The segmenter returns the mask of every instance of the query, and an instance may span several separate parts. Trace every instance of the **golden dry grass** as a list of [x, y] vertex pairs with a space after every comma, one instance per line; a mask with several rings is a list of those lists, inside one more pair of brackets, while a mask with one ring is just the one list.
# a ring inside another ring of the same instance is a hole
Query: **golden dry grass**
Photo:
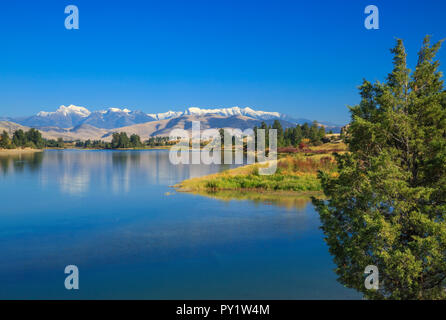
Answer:
[[175, 186], [178, 191], [201, 192], [228, 190], [237, 190], [264, 191], [273, 192], [280, 191], [303, 192], [321, 191], [321, 185], [317, 175], [318, 171], [324, 171], [335, 175], [336, 165], [333, 155], [321, 154], [307, 156], [300, 154], [293, 154], [277, 160], [277, 169], [275, 173], [271, 175], [259, 175], [259, 168], [268, 164], [262, 163], [252, 164], [210, 175], [186, 180]]

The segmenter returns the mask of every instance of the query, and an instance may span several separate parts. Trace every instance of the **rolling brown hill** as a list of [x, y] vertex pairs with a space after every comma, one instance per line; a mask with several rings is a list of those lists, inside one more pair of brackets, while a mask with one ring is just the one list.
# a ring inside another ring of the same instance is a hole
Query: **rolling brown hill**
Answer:
[[[200, 121], [200, 126], [201, 130], [213, 128], [217, 129], [222, 128], [237, 128], [243, 130], [257, 126], [263, 121], [245, 116], [239, 115], [229, 117], [221, 115], [185, 115], [179, 117], [149, 122], [123, 127], [111, 129], [102, 129], [87, 124], [83, 124], [72, 128], [66, 129], [55, 127], [38, 127], [37, 129], [42, 132], [42, 136], [47, 139], [53, 139], [62, 138], [66, 141], [84, 140], [96, 140], [111, 141], [113, 132], [124, 132], [129, 135], [136, 134], [140, 136], [142, 141], [154, 136], [169, 136], [170, 132], [175, 129], [183, 129], [191, 132], [193, 121]], [[11, 136], [15, 130], [20, 129], [26, 131], [30, 128], [8, 121], [0, 121], [0, 131], [6, 130]], [[294, 125], [285, 121], [281, 120], [282, 126], [286, 127]], [[264, 120], [267, 124], [271, 125], [274, 120]]]
[[176, 118], [156, 121], [124, 127], [114, 129], [107, 135], [110, 135], [114, 132], [126, 132], [128, 135], [133, 134], [137, 134], [144, 140], [149, 138], [152, 136], [169, 136], [170, 132], [175, 129], [183, 129], [191, 132], [192, 125], [192, 121], [200, 121], [200, 126], [201, 130], [204, 130], [212, 128], [238, 128], [244, 130], [248, 128], [252, 128], [257, 125], [260, 125], [261, 121], [244, 116], [237, 116], [227, 117], [218, 115], [210, 116], [204, 116], [189, 115]]

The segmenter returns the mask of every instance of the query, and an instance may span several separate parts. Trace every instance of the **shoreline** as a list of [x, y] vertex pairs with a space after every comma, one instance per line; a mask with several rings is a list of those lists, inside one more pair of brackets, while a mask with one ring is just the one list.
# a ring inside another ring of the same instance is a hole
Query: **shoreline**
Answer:
[[161, 146], [157, 147], [153, 147], [137, 148], [108, 148], [110, 149], [104, 148], [85, 148], [75, 147], [55, 148], [46, 148], [50, 150], [56, 150], [54, 149], [61, 150], [80, 150], [91, 151], [102, 150], [121, 151], [135, 151], [154, 150], [169, 150], [169, 148]]
[[284, 197], [310, 195], [310, 196], [322, 194], [322, 186], [318, 175], [320, 171], [333, 175], [337, 175], [337, 166], [334, 154], [339, 152], [348, 152], [346, 146], [341, 144], [334, 150], [334, 144], [332, 143], [311, 148], [308, 153], [303, 153], [285, 154], [276, 160], [276, 171], [271, 175], [259, 175], [259, 167], [268, 166], [268, 162], [249, 164], [219, 172], [203, 176], [186, 179], [172, 186], [178, 192], [201, 194], [232, 193], [232, 197], [236, 197], [236, 193], [257, 193], [258, 195], [269, 196]]
[[174, 186], [170, 186], [176, 189], [174, 190], [179, 193], [187, 193], [203, 195], [235, 194], [246, 195], [269, 196], [274, 197], [294, 197], [298, 196], [303, 197], [320, 197], [324, 196], [323, 191], [304, 191], [282, 190], [270, 190], [258, 188], [248, 188], [232, 189], [200, 190], [187, 189]]
[[22, 154], [26, 154], [42, 152], [45, 150], [43, 149], [36, 149], [27, 148], [23, 149], [0, 149], [0, 155], [9, 155]]
[[305, 208], [310, 202], [311, 204], [313, 198], [320, 199], [327, 199], [322, 191], [289, 191], [259, 190], [254, 190], [240, 189], [238, 190], [205, 191], [195, 191], [190, 192], [186, 191], [176, 191], [179, 192], [186, 192], [194, 195], [206, 197], [225, 202], [236, 201], [252, 201], [256, 203], [260, 203], [270, 205], [274, 205], [287, 208], [287, 209], [298, 208]]
[[[263, 194], [263, 195], [284, 197], [291, 196], [314, 195], [321, 193], [322, 189], [318, 178], [317, 173], [303, 172], [283, 172], [279, 169], [275, 174], [262, 176], [257, 174], [259, 167], [266, 165], [264, 163], [257, 163], [243, 166], [204, 176], [184, 180], [172, 186], [177, 192], [188, 193], [224, 193], [230, 192]], [[283, 161], [277, 160], [279, 165]]]

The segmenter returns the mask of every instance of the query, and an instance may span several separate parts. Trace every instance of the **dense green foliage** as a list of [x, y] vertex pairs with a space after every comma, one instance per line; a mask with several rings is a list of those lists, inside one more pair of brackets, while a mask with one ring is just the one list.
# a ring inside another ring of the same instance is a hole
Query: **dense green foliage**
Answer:
[[111, 144], [112, 148], [139, 148], [143, 146], [138, 135], [134, 134], [132, 134], [130, 138], [129, 138], [125, 132], [120, 132], [122, 133], [114, 133], [113, 136]]
[[76, 141], [75, 146], [77, 148], [96, 149], [112, 149], [112, 147], [111, 143], [108, 143], [101, 140], [93, 140], [89, 139], [85, 141]]
[[98, 149], [119, 149], [140, 148], [162, 146], [166, 146], [170, 144], [169, 137], [152, 137], [148, 140], [142, 143], [140, 136], [133, 134], [129, 138], [125, 132], [119, 133], [114, 133], [111, 142], [105, 142], [101, 140], [94, 140], [78, 141], [74, 144], [77, 148]]
[[5, 131], [0, 135], [0, 148], [8, 149], [23, 148], [28, 148], [41, 149], [45, 147], [63, 147], [64, 143], [62, 139], [54, 140], [49, 140], [43, 139], [41, 133], [33, 128], [25, 132], [21, 129], [16, 130], [13, 134], [12, 139], [8, 136], [10, 135]]
[[292, 146], [297, 147], [304, 139], [308, 139], [312, 145], [319, 145], [329, 140], [325, 140], [326, 133], [324, 126], [319, 126], [315, 120], [311, 126], [307, 122], [302, 125], [296, 125], [296, 127], [291, 127], [284, 130], [279, 120], [275, 120], [272, 126], [268, 126], [265, 122], [262, 122], [260, 127], [254, 127], [254, 131], [257, 136], [257, 129], [262, 129], [266, 130], [265, 139], [265, 145], [268, 146], [269, 144], [269, 137], [268, 135], [269, 129], [277, 129], [277, 147], [285, 147]]
[[[394, 67], [385, 83], [364, 81], [360, 88], [361, 104], [351, 108], [352, 120], [344, 136], [352, 153], [337, 156], [340, 176], [336, 177], [321, 173], [320, 177], [324, 191], [330, 201], [313, 200], [320, 215], [327, 244], [336, 264], [340, 282], [363, 293], [367, 299], [446, 299], [446, 95], [438, 62], [435, 58], [441, 42], [431, 45], [427, 36], [418, 55], [418, 62], [413, 73], [407, 68], [405, 47], [400, 39], [392, 50]], [[364, 283], [364, 270], [367, 265], [376, 265], [379, 270], [379, 290], [366, 290]]]
[[78, 140], [75, 144], [76, 148], [99, 149], [118, 149], [139, 148], [143, 148], [145, 145], [141, 141], [140, 137], [135, 134], [131, 134], [130, 139], [125, 132], [119, 133], [113, 133], [111, 142], [105, 142], [101, 140], [87, 140], [83, 142]]
[[210, 192], [226, 190], [252, 190], [264, 192], [269, 191], [288, 191], [292, 192], [313, 191], [322, 191], [321, 183], [317, 176], [318, 171], [323, 171], [329, 174], [336, 174], [336, 164], [332, 155], [314, 155], [310, 156], [299, 154], [284, 157], [278, 160], [276, 173], [269, 175], [259, 175], [259, 164], [253, 164], [228, 170], [223, 172], [207, 176], [189, 179], [180, 183], [177, 187], [183, 190], [190, 191], [205, 191]]
[[166, 146], [173, 143], [169, 142], [169, 137], [150, 137], [149, 140], [146, 141], [146, 145], [150, 147], [161, 146]]
[[63, 139], [61, 138], [56, 139], [58, 140], [52, 140], [54, 139], [49, 140], [45, 140], [45, 146], [51, 148], [63, 148], [65, 147], [65, 143]]
[[300, 176], [294, 175], [289, 175], [281, 173], [277, 173], [273, 175], [268, 175], [262, 176], [255, 174], [235, 176], [220, 177], [207, 182], [206, 187], [209, 190], [227, 190], [250, 189], [260, 189], [268, 191], [321, 191], [321, 186], [319, 181], [310, 175], [304, 175]]

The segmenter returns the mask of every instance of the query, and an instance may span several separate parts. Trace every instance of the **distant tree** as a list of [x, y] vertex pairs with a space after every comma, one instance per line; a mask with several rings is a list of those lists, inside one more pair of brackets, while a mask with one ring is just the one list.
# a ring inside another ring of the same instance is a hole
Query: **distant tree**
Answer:
[[308, 124], [309, 123], [304, 123], [301, 127], [303, 137], [305, 138], [309, 138], [310, 136], [310, 128]]
[[319, 140], [322, 140], [326, 135], [325, 127], [324, 126], [321, 126], [320, 125], [318, 134]]
[[25, 136], [27, 141], [27, 145], [33, 146], [36, 148], [40, 149], [44, 148], [45, 144], [45, 142], [43, 138], [42, 137], [41, 133], [37, 130], [33, 128], [30, 129], [30, 130], [25, 133]]
[[21, 129], [19, 129], [14, 132], [12, 142], [18, 147], [22, 147], [26, 144], [27, 140], [24, 131]]
[[112, 148], [120, 148], [120, 134], [118, 133], [113, 133], [112, 137], [112, 141], [111, 144]]
[[256, 126], [254, 126], [253, 130], [254, 134], [255, 148], [256, 151], [257, 149], [257, 133], [258, 127]]
[[319, 126], [317, 122], [315, 120], [310, 128], [310, 130], [308, 138], [309, 138], [311, 143], [316, 144], [319, 142], [320, 142], [321, 137], [320, 136], [319, 130]]
[[[329, 141], [326, 137], [325, 127], [320, 125], [315, 121], [313, 123], [310, 128], [307, 122], [302, 125], [298, 125], [294, 128], [287, 128], [284, 130], [279, 120], [275, 120], [271, 128], [277, 130], [277, 145], [280, 147], [293, 146], [297, 147], [301, 143], [303, 139], [308, 139], [311, 144], [315, 145], [319, 145], [328, 141]], [[269, 131], [270, 127], [264, 122], [262, 122], [260, 128], [254, 127], [254, 133], [257, 138], [257, 129], [261, 129], [265, 130], [265, 144], [267, 148], [269, 144]], [[256, 150], [257, 148], [257, 139], [256, 140]]]
[[287, 128], [284, 130], [283, 141], [284, 139], [283, 145], [285, 146], [289, 146], [293, 144], [292, 142], [293, 134], [293, 128]]
[[120, 140], [120, 148], [129, 148], [130, 146], [130, 140], [125, 132], [121, 132], [120, 135], [119, 142]]
[[64, 148], [65, 145], [63, 140], [62, 138], [58, 138], [57, 141], [56, 147], [57, 146], [59, 148]]
[[[446, 93], [435, 56], [442, 42], [431, 45], [427, 36], [419, 53], [415, 71], [411, 74], [406, 64], [406, 53], [402, 40], [397, 40], [396, 46], [392, 49], [394, 69], [389, 75], [386, 82], [373, 84], [365, 80], [360, 88], [361, 103], [351, 108], [352, 120], [345, 137], [351, 152], [337, 157], [339, 175], [320, 174], [324, 192], [329, 201], [313, 200], [320, 215], [326, 242], [337, 266], [336, 271], [342, 284], [362, 292], [367, 299], [446, 299]], [[379, 271], [379, 290], [367, 290], [364, 285], [364, 269], [369, 265], [375, 265]]]
[[276, 129], [277, 131], [277, 146], [283, 146], [284, 144], [284, 135], [283, 128], [279, 120], [275, 119], [272, 126], [272, 129]]
[[130, 138], [130, 146], [134, 148], [139, 148], [143, 145], [141, 141], [139, 136], [135, 134], [132, 134]]
[[167, 145], [171, 143], [175, 143], [176, 142], [171, 142], [169, 141], [169, 137], [150, 137], [148, 141], [146, 143], [147, 145], [152, 147], [159, 146], [163, 146]]
[[143, 146], [143, 144], [140, 139], [139, 135], [134, 134], [129, 138], [125, 132], [120, 132], [122, 133], [113, 133], [112, 137], [111, 148], [137, 148]]
[[300, 126], [298, 124], [294, 129], [293, 127], [292, 144], [294, 146], [298, 146], [299, 144], [302, 140], [302, 130]]
[[221, 143], [223, 146], [224, 140], [224, 130], [225, 129], [221, 128], [219, 130], [220, 140], [221, 138]]
[[3, 131], [0, 137], [0, 147], [5, 149], [10, 147], [11, 142], [9, 136], [9, 134], [5, 131]]
[[[269, 127], [266, 123], [262, 121], [261, 125], [259, 129], [265, 130], [265, 148], [266, 150], [269, 146]], [[256, 139], [257, 141], [257, 136]]]

